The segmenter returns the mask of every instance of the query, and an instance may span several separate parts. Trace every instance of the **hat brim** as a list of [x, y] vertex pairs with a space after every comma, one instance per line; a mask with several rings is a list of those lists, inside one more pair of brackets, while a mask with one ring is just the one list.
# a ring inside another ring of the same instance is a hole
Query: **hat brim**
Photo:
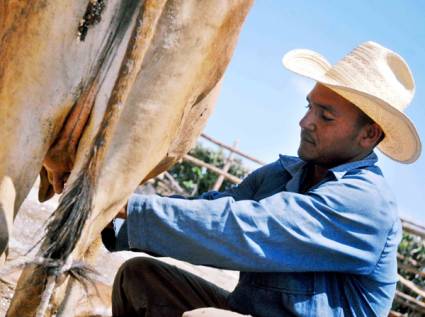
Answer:
[[297, 49], [289, 52], [283, 57], [282, 62], [287, 69], [302, 76], [313, 80], [326, 86], [354, 104], [378, 124], [385, 133], [385, 137], [377, 147], [384, 154], [394, 160], [403, 163], [412, 163], [419, 158], [421, 151], [421, 144], [419, 136], [414, 125], [408, 117], [402, 112], [393, 107], [383, 100], [379, 98], [346, 86], [334, 79], [326, 76], [326, 74], [333, 66], [321, 55], [314, 51], [303, 49]]

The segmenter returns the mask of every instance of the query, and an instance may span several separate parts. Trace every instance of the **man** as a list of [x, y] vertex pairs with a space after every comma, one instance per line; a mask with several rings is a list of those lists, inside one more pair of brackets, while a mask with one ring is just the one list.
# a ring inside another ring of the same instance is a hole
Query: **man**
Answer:
[[128, 218], [119, 232], [115, 249], [133, 249], [146, 251], [162, 256], [168, 256], [194, 263], [241, 271], [238, 286], [230, 294], [206, 281], [153, 259], [137, 258], [130, 260], [121, 267], [115, 279], [112, 299], [114, 316], [180, 316], [184, 311], [207, 306], [220, 308], [254, 316], [387, 316], [395, 293], [397, 278], [396, 250], [402, 233], [394, 198], [376, 164], [377, 158], [373, 151], [376, 146], [389, 157], [404, 163], [414, 162], [420, 156], [421, 144], [414, 126], [402, 112], [411, 101], [414, 91], [414, 81], [408, 66], [400, 56], [376, 43], [368, 42], [362, 44], [333, 66], [317, 53], [307, 50], [294, 50], [285, 55], [283, 63], [288, 69], [315, 80], [317, 84], [307, 97], [307, 112], [300, 122], [301, 140], [297, 157], [281, 156], [279, 160], [254, 171], [238, 186], [222, 193], [210, 192], [192, 200], [152, 196], [134, 195], [128, 202]]

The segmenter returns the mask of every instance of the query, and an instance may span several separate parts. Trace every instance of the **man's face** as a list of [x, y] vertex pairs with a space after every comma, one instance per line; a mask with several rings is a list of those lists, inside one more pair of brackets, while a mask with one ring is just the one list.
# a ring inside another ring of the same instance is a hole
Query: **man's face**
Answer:
[[343, 163], [357, 160], [364, 156], [364, 150], [359, 143], [359, 136], [360, 128], [358, 124], [358, 118], [361, 112], [358, 108], [354, 106], [348, 101], [330, 89], [322, 85], [317, 84], [307, 97], [308, 104], [308, 108], [307, 112], [300, 122], [301, 132], [301, 139], [298, 154], [301, 159], [329, 168]]

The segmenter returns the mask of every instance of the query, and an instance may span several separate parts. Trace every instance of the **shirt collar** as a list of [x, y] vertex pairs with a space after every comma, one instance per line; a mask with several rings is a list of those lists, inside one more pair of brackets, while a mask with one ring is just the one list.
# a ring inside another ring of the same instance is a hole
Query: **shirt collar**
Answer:
[[[377, 156], [373, 151], [367, 156], [361, 160], [342, 164], [333, 168], [329, 169], [336, 179], [340, 179], [348, 172], [354, 169], [365, 167], [373, 166], [378, 160]], [[284, 155], [279, 155], [279, 160], [283, 168], [293, 177], [303, 169], [306, 164], [306, 162], [297, 157]]]
[[287, 171], [291, 176], [292, 177], [299, 172], [303, 170], [302, 169], [305, 165], [306, 163], [298, 157], [283, 155], [279, 154], [279, 160], [283, 169]]

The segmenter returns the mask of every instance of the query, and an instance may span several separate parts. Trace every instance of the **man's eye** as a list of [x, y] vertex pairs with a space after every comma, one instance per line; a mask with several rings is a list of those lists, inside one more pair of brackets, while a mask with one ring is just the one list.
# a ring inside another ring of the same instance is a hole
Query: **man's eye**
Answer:
[[333, 121], [334, 119], [330, 117], [328, 117], [324, 115], [321, 116], [323, 120], [329, 122], [329, 121]]
[[311, 104], [307, 104], [306, 107], [308, 110], [311, 110], [312, 107]]

